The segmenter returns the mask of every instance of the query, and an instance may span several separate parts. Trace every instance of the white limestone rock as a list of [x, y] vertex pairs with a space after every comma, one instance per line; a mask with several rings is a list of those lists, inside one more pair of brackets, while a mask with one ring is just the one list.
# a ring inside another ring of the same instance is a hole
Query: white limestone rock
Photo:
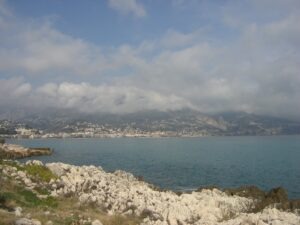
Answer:
[[22, 171], [18, 171], [17, 174], [17, 176], [21, 178], [22, 179], [26, 178], [26, 173]]
[[105, 207], [110, 215], [117, 214], [129, 215], [133, 214], [144, 217], [142, 225], [209, 225], [222, 224], [227, 225], [246, 224], [248, 223], [253, 224], [300, 224], [298, 215], [271, 209], [255, 214], [246, 214], [254, 200], [237, 196], [229, 196], [225, 193], [216, 189], [190, 193], [179, 196], [170, 191], [164, 192], [153, 190], [149, 184], [137, 180], [132, 174], [121, 171], [117, 171], [113, 173], [107, 173], [100, 168], [92, 166], [73, 166], [61, 163], [51, 163], [46, 165], [51, 171], [60, 176], [60, 179], [54, 182], [51, 186], [53, 188], [52, 193], [59, 195], [73, 194], [77, 196], [82, 204], [92, 202], [101, 207]]
[[37, 160], [30, 160], [26, 161], [25, 165], [34, 165], [43, 166], [43, 163], [41, 161]]
[[267, 224], [278, 225], [299, 225], [300, 223], [300, 216], [289, 212], [285, 212], [278, 210], [274, 208], [269, 208], [257, 213], [248, 213], [250, 214], [243, 213], [241, 214], [237, 217], [233, 219], [220, 223], [220, 224], [224, 225], [228, 225], [249, 224], [254, 224], [263, 225]]
[[15, 222], [15, 225], [41, 225], [41, 222], [35, 219], [21, 218], [19, 220], [18, 218]]
[[46, 165], [55, 175], [59, 176], [59, 177], [63, 175], [69, 171], [71, 167], [71, 165], [69, 165], [61, 163], [47, 163]]
[[20, 207], [16, 207], [14, 212], [16, 217], [18, 217], [22, 216], [22, 208]]
[[93, 225], [103, 225], [102, 222], [99, 221], [99, 220], [95, 220], [90, 224]]

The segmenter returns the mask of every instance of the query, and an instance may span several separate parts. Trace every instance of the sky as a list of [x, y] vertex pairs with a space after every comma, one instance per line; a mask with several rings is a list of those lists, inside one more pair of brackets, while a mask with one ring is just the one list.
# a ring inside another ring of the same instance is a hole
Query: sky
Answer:
[[188, 108], [206, 113], [216, 113], [230, 111], [236, 111], [300, 119], [300, 0], [163, 0], [26, 0], [0, 0], [0, 109], [21, 109], [32, 110], [52, 108], [63, 109], [72, 109], [88, 113], [127, 113], [148, 110], [177, 110]]

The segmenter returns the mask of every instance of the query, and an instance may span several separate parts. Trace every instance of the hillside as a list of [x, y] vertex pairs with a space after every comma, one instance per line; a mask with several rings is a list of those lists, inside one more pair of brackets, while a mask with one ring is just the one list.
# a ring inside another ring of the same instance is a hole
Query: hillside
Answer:
[[178, 111], [169, 111], [165, 112], [157, 111], [149, 111], [126, 114], [84, 114], [74, 112], [70, 114], [67, 112], [49, 112], [45, 114], [34, 114], [26, 115], [10, 120], [5, 119], [0, 121], [0, 134], [5, 135], [12, 135], [21, 133], [20, 128], [31, 129], [30, 134], [64, 133], [65, 135], [92, 136], [110, 135], [125, 136], [222, 136], [259, 135], [283, 135], [300, 134], [300, 122], [275, 117], [258, 115], [239, 112], [232, 112], [210, 115], [190, 110], [182, 110]]

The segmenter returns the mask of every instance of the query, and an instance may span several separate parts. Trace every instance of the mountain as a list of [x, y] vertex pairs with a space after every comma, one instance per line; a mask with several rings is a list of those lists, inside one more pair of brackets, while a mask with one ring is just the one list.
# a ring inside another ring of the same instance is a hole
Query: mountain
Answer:
[[4, 120], [0, 121], [0, 131], [5, 134], [5, 123], [10, 134], [13, 134], [14, 127], [26, 126], [30, 128], [41, 130], [46, 133], [49, 132], [63, 132], [67, 133], [82, 132], [97, 130], [97, 132], [115, 132], [148, 133], [159, 132], [165, 134], [165, 136], [199, 136], [214, 135], [223, 136], [256, 135], [273, 135], [300, 134], [300, 122], [268, 116], [258, 115], [241, 112], [229, 112], [210, 115], [187, 109], [175, 111], [148, 111], [125, 114], [85, 114], [72, 111], [62, 111], [48, 110], [47, 112], [32, 114], [25, 114], [15, 119], [9, 120]]
[[287, 119], [280, 118], [263, 115], [258, 115], [241, 112], [229, 112], [225, 113], [219, 114], [214, 117], [221, 118], [228, 123], [227, 131], [226, 135], [270, 135], [287, 134], [285, 135], [294, 134], [300, 134], [300, 122], [296, 121], [292, 121]]

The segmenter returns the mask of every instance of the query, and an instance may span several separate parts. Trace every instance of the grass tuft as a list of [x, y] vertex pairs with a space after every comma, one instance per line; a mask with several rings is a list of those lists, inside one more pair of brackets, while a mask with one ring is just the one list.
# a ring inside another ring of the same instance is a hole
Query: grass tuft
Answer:
[[0, 199], [1, 199], [0, 203], [0, 207], [9, 209], [13, 208], [18, 205], [24, 207], [30, 207], [28, 208], [36, 207], [40, 207], [38, 206], [45, 207], [56, 208], [58, 204], [56, 199], [50, 196], [44, 199], [42, 199], [38, 198], [36, 194], [29, 190], [27, 190], [21, 187], [17, 187], [13, 192], [8, 191], [2, 192], [0, 192]]
[[25, 165], [25, 169], [24, 169], [28, 174], [33, 176], [43, 181], [48, 182], [52, 179], [57, 179], [57, 176], [52, 173], [47, 167], [38, 165]]

